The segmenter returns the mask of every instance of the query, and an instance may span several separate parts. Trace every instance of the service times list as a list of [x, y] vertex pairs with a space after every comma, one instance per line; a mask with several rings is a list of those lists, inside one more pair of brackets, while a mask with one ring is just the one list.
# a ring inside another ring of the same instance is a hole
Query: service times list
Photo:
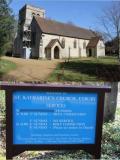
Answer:
[[18, 91], [13, 93], [13, 143], [16, 144], [94, 144], [95, 142], [96, 119], [97, 104], [98, 98], [96, 93], [82, 93], [60, 92], [42, 92], [44, 91], [36, 92]]

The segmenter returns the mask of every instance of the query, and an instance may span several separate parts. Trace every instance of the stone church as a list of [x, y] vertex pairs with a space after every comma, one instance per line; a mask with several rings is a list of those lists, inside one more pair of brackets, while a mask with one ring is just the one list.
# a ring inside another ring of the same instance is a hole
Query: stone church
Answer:
[[28, 59], [30, 58], [43, 59], [54, 59], [71, 58], [90, 57], [94, 57], [105, 56], [105, 46], [103, 40], [98, 36], [91, 30], [82, 28], [71, 24], [63, 23], [48, 19], [45, 16], [45, 10], [28, 5], [25, 5], [19, 12], [19, 19], [18, 30], [16, 38], [14, 44], [14, 55], [12, 56], [20, 57]]

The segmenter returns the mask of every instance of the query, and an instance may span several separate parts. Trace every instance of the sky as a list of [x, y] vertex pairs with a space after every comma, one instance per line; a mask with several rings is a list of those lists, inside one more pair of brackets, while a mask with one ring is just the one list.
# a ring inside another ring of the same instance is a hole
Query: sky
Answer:
[[55, 20], [66, 23], [67, 22], [71, 22], [76, 25], [82, 27], [86, 28], [91, 29], [99, 30], [100, 26], [99, 19], [98, 17], [100, 17], [102, 13], [102, 10], [107, 7], [113, 2], [109, 0], [106, 1], [102, 0], [100, 1], [96, 0], [92, 1], [88, 0], [89, 1], [83, 0], [85, 1], [75, 0], [35, 0], [12, 0], [12, 2], [10, 5], [11, 9], [12, 8], [15, 15], [17, 17], [20, 9], [26, 4], [32, 5], [37, 7], [44, 8], [46, 11], [46, 16], [54, 20]]

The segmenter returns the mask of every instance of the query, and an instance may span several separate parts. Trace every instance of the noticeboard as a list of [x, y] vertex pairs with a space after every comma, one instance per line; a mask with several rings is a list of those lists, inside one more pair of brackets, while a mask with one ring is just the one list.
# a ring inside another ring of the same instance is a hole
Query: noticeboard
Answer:
[[100, 88], [102, 87], [89, 87], [84, 86], [80, 87], [72, 86], [61, 86], [39, 85], [15, 85], [4, 85], [6, 84], [0, 86], [6, 90], [6, 104], [7, 108], [6, 118], [6, 154], [7, 160], [18, 154], [26, 150], [36, 150], [40, 149], [44, 150], [59, 149], [82, 149], [92, 154], [97, 158], [100, 158], [101, 146], [101, 142], [102, 128], [103, 118], [104, 100], [105, 92], [109, 92], [110, 88], [106, 87]]
[[97, 93], [82, 93], [50, 92], [29, 92], [19, 91], [13, 93], [13, 116], [14, 114], [13, 121], [13, 144], [94, 144], [95, 142], [96, 117], [97, 107]]

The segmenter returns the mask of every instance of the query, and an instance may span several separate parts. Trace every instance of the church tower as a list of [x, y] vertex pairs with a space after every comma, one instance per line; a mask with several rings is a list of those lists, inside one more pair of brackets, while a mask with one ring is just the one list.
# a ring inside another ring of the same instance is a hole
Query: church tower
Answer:
[[37, 8], [30, 5], [25, 5], [22, 9], [21, 8], [19, 12], [18, 29], [17, 36], [15, 42], [14, 46], [15, 46], [14, 54], [19, 57], [25, 58], [29, 58], [31, 50], [31, 28], [30, 28], [32, 20], [34, 16], [39, 16], [43, 18], [45, 18], [45, 10], [43, 9]]

